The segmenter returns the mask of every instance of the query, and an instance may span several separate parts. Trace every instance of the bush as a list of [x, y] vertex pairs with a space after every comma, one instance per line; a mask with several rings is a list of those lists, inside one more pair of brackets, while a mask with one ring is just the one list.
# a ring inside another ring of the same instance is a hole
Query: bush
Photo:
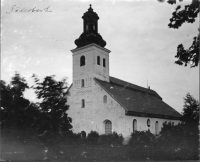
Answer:
[[151, 131], [143, 132], [134, 132], [131, 136], [131, 138], [128, 144], [128, 156], [133, 160], [145, 160], [149, 159], [154, 160], [197, 160], [198, 158], [198, 134], [191, 133], [185, 126], [183, 123], [177, 125], [173, 125], [170, 121], [169, 123], [164, 123], [161, 131], [159, 136], [154, 135], [149, 132]]
[[73, 144], [71, 145], [76, 144], [80, 144], [82, 142], [81, 135], [80, 133], [76, 133], [78, 134], [71, 132], [67, 134], [63, 142], [61, 143], [66, 143], [68, 145]]
[[183, 123], [177, 124], [179, 125], [174, 125], [170, 122], [168, 123], [164, 123], [161, 131], [160, 136], [156, 141], [156, 148], [155, 152], [159, 152], [159, 153], [156, 157], [155, 155], [155, 159], [162, 160], [194, 160], [198, 159], [198, 134], [191, 133]]
[[104, 134], [105, 135], [100, 135], [99, 140], [99, 144], [107, 145], [114, 146], [112, 147], [117, 146], [123, 145], [122, 144], [123, 140], [123, 136], [122, 135], [118, 135], [116, 132], [112, 132], [114, 133], [106, 135]]
[[87, 139], [87, 141], [91, 144], [97, 144], [98, 143], [99, 135], [96, 131], [92, 131], [88, 134]]
[[155, 141], [155, 135], [154, 135], [149, 131], [143, 132], [145, 131], [139, 132], [140, 131], [136, 131], [133, 133], [132, 134], [128, 144], [128, 149], [129, 157], [132, 159], [136, 160], [140, 160], [153, 159], [153, 155], [154, 153], [152, 149]]

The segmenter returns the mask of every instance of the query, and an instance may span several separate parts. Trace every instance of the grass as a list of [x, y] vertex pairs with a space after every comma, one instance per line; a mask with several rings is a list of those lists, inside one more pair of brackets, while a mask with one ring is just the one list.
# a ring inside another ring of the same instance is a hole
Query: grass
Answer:
[[[47, 155], [44, 151], [42, 147], [37, 147], [29, 146], [22, 148], [17, 152], [3, 152], [2, 151], [1, 156], [4, 160], [11, 161], [22, 162], [20, 161], [29, 162], [45, 162], [43, 161], [52, 162], [105, 162], [132, 162], [130, 161], [138, 162], [138, 160], [134, 160], [130, 159], [131, 155], [137, 154], [136, 152], [134, 153], [130, 152], [129, 147], [126, 145], [107, 145], [101, 144], [103, 145], [91, 144], [77, 143], [75, 144], [66, 144], [61, 147], [62, 148], [52, 150], [48, 150]], [[147, 158], [146, 161], [151, 162], [157, 162]], [[196, 160], [185, 160], [185, 161], [189, 162], [193, 162]], [[138, 151], [138, 155], [142, 155], [140, 151]], [[162, 160], [158, 162], [166, 162]], [[175, 161], [170, 161], [173, 162], [178, 162], [177, 160]], [[184, 160], [178, 160], [182, 162]]]

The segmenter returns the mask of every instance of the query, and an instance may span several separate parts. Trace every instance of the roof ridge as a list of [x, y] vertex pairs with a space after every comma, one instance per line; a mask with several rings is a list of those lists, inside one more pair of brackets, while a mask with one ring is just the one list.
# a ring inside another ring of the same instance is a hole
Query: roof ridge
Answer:
[[[133, 84], [131, 83], [117, 78], [109, 76], [111, 79], [110, 81], [114, 83], [115, 84], [119, 85], [120, 86], [124, 86], [122, 84], [114, 82], [115, 81], [112, 81], [112, 79], [119, 80], [117, 81], [124, 82], [126, 84], [124, 88], [129, 88], [127, 89], [135, 90], [143, 92], [149, 93], [149, 94], [159, 98], [162, 100], [162, 97], [159, 96], [155, 90], [154, 92], [154, 90], [139, 86], [135, 84]], [[130, 87], [132, 86], [131, 85], [136, 87], [134, 88], [135, 87]], [[139, 89], [136, 89], [137, 88]]]
[[[125, 112], [126, 115], [141, 116], [147, 116], [151, 117], [160, 118], [162, 115], [162, 118], [168, 118], [179, 119], [176, 117], [180, 117], [180, 113], [179, 113], [174, 109], [163, 101], [162, 100], [156, 92], [154, 93], [151, 91], [143, 91], [139, 88], [133, 86], [133, 88], [128, 87], [129, 82], [124, 82], [113, 77], [110, 77], [110, 82], [101, 80], [102, 79], [94, 78], [94, 79], [98, 85], [99, 85], [120, 105], [124, 108]], [[124, 93], [122, 93], [122, 90], [124, 90]], [[137, 93], [139, 92], [144, 92], [142, 93]], [[150, 95], [145, 95], [148, 93]]]

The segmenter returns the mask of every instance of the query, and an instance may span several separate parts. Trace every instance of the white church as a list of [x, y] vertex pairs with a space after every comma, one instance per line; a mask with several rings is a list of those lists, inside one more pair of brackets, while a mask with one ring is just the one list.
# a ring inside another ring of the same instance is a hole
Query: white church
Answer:
[[111, 51], [105, 48], [106, 43], [98, 32], [98, 15], [93, 10], [90, 5], [88, 11], [82, 16], [83, 20], [83, 32], [78, 39], [74, 40], [77, 47], [71, 51], [73, 55], [73, 82], [68, 91], [69, 93], [67, 97], [69, 106], [68, 114], [72, 119], [73, 133], [84, 133], [88, 134], [92, 131], [96, 131], [100, 134], [108, 134], [115, 132], [126, 137], [130, 136], [133, 131], [144, 131], [149, 130], [153, 133], [158, 135], [161, 130], [162, 125], [165, 121], [170, 122], [178, 123], [181, 115], [175, 110], [163, 101], [161, 97], [153, 90], [149, 88], [144, 88], [117, 78], [111, 77], [109, 74], [109, 54]]

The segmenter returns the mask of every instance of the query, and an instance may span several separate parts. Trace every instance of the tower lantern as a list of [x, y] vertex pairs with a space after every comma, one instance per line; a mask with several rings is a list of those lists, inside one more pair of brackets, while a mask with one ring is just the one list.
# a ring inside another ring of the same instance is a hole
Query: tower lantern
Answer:
[[98, 16], [95, 12], [94, 13], [92, 8], [90, 3], [90, 8], [88, 9], [88, 13], [87, 11], [82, 17], [83, 19], [83, 24], [84, 30], [83, 28], [84, 32], [91, 32], [98, 33], [98, 21], [99, 17]]
[[77, 48], [81, 47], [94, 43], [102, 47], [105, 47], [106, 45], [106, 43], [98, 32], [98, 20], [99, 18], [96, 12], [93, 11], [91, 4], [87, 12], [86, 11], [82, 17], [83, 21], [83, 32], [78, 39], [75, 40], [75, 44], [77, 45]]

